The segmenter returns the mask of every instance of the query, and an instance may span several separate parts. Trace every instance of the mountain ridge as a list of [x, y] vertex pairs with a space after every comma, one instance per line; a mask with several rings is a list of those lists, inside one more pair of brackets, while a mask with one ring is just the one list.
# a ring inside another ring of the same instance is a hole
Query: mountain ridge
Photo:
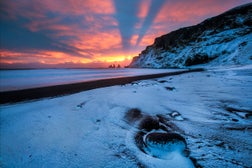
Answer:
[[173, 67], [180, 68], [197, 65], [204, 64], [208, 66], [229, 65], [252, 64], [252, 51], [250, 51], [252, 47], [252, 3], [247, 3], [249, 4], [242, 5], [229, 10], [221, 14], [205, 20], [197, 25], [181, 28], [156, 38], [153, 44], [149, 46], [139, 54], [139, 56], [134, 57], [129, 67], [136, 68], [169, 68]]

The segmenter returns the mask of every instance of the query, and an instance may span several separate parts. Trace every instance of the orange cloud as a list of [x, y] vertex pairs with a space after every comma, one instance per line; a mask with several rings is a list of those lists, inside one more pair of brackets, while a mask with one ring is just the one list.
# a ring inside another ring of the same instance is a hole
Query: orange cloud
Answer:
[[[9, 40], [10, 47], [0, 47], [1, 60], [1, 64], [29, 64], [38, 63], [44, 66], [80, 66], [84, 67], [88, 65], [96, 66], [97, 65], [105, 67], [114, 62], [126, 65], [132, 57], [138, 55], [147, 45], [151, 45], [156, 37], [160, 36], [178, 28], [198, 23], [209, 17], [219, 14], [233, 7], [246, 2], [250, 0], [231, 0], [227, 1], [213, 0], [198, 1], [196, 0], [187, 0], [167, 1], [156, 9], [155, 13], [148, 23], [146, 27], [142, 27], [146, 19], [151, 8], [151, 4], [155, 3], [155, 0], [135, 0], [140, 3], [122, 3], [125, 4], [138, 4], [135, 6], [127, 6], [127, 10], [120, 13], [121, 8], [115, 9], [115, 5], [113, 0], [64, 0], [58, 1], [44, 0], [42, 1], [28, 0], [17, 1], [11, 0], [1, 2], [0, 11], [1, 19], [15, 26], [10, 28], [19, 33], [27, 33], [20, 39], [17, 38]], [[28, 43], [26, 46], [20, 45], [23, 47], [11, 46], [18, 40], [20, 40], [18, 44]], [[45, 40], [39, 44], [46, 46], [34, 45], [34, 48], [30, 47], [32, 42], [40, 41]], [[126, 40], [128, 47], [123, 46], [123, 40]], [[139, 44], [135, 46], [139, 38], [141, 39]], [[19, 25], [20, 31], [16, 30]], [[125, 22], [130, 20], [131, 24]], [[9, 39], [7, 37], [3, 44]], [[33, 40], [32, 36], [37, 36]], [[13, 32], [10, 31], [11, 37]], [[120, 17], [122, 17], [119, 23]]]
[[29, 63], [33, 62], [37, 62], [49, 64], [57, 64], [66, 62], [83, 63], [88, 63], [93, 61], [90, 59], [81, 58], [79, 57], [70, 55], [62, 52], [46, 51], [39, 51], [30, 52], [32, 51], [26, 52], [16, 52], [4, 50], [2, 50], [0, 51], [1, 55], [1, 63], [25, 63], [25, 62]]
[[97, 53], [98, 55], [97, 57], [87, 58], [81, 58], [77, 56], [70, 55], [62, 52], [44, 51], [37, 52], [37, 51], [31, 52], [33, 53], [6, 51], [8, 50], [2, 50], [0, 51], [1, 55], [1, 59], [0, 63], [3, 65], [4, 64], [32, 64], [36, 62], [47, 67], [51, 65], [62, 65], [62, 66], [66, 63], [71, 63], [72, 68], [75, 65], [79, 67], [87, 67], [87, 65], [99, 65], [99, 67], [107, 67], [111, 64], [113, 63], [117, 64], [121, 64], [121, 66], [125, 66], [129, 64], [134, 55], [134, 54], [123, 55], [122, 53], [112, 53], [104, 55]]

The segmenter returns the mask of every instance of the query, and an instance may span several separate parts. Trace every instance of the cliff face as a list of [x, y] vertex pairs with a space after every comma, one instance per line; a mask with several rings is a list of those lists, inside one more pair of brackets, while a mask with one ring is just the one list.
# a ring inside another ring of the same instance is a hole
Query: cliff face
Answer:
[[146, 68], [163, 68], [178, 67], [180, 68], [194, 65], [203, 64], [206, 66], [231, 65], [238, 64], [252, 64], [252, 3], [250, 3], [245, 5], [237, 7], [213, 18], [208, 19], [197, 25], [189, 27], [182, 28], [162, 36], [155, 39], [154, 44], [149, 46], [136, 57], [134, 57], [129, 67]]

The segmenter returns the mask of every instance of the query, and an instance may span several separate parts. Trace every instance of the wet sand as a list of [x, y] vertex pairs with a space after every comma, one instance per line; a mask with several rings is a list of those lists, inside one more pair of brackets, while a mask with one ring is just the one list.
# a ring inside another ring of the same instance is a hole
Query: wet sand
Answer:
[[0, 100], [0, 104], [13, 103], [31, 100], [34, 100], [44, 98], [61, 96], [76, 93], [83, 91], [99, 88], [111, 86], [116, 85], [122, 85], [133, 82], [133, 81], [150, 79], [163, 77], [168, 76], [179, 75], [184, 73], [197, 72], [205, 70], [200, 68], [199, 68], [197, 69], [192, 69], [181, 71], [164, 73], [147, 75], [143, 75], [131, 77], [125, 77], [106, 79], [91, 81], [76, 83], [59, 85], [43, 87], [27, 89], [20, 90], [8, 91], [0, 92], [1, 99]]

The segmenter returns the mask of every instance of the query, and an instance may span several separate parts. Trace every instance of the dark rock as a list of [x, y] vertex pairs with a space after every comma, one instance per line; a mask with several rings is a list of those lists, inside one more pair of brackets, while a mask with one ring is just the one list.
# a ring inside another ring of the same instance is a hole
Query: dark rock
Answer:
[[238, 119], [234, 119], [233, 117], [232, 121], [236, 122], [240, 121]]
[[160, 122], [166, 124], [169, 120], [168, 115], [170, 114], [163, 115], [165, 114], [158, 114], [155, 116], [157, 116]]
[[220, 142], [216, 144], [216, 146], [223, 147], [224, 147], [225, 143], [224, 142]]
[[252, 117], [252, 113], [248, 113], [246, 114], [245, 115], [246, 120], [247, 119], [251, 119]]
[[252, 129], [252, 127], [226, 127], [226, 129], [231, 130], [241, 131], [250, 130]]
[[224, 106], [224, 109], [229, 112], [237, 114], [235, 113], [239, 112], [246, 113], [248, 114], [245, 114], [245, 118], [246, 118], [252, 115], [252, 110], [247, 109], [237, 108], [229, 106]]
[[174, 87], [170, 87], [168, 86], [164, 88], [168, 89], [166, 90], [172, 91], [176, 88]]
[[193, 163], [195, 168], [203, 168], [197, 161], [195, 158], [191, 157], [190, 158]]
[[181, 121], [185, 120], [184, 119], [180, 113], [176, 111], [174, 111], [168, 115], [170, 115], [170, 116], [176, 120]]
[[159, 127], [159, 121], [156, 119], [152, 117], [148, 116], [149, 117], [146, 117], [141, 121], [139, 125], [139, 129], [144, 129], [142, 130], [150, 131], [154, 129], [159, 129], [160, 125]]
[[172, 129], [171, 122], [169, 122], [169, 118], [167, 118], [167, 116], [160, 114], [155, 115], [157, 116], [160, 124], [160, 129], [165, 130], [163, 131], [170, 132]]
[[170, 116], [173, 118], [174, 118], [181, 115], [179, 112], [175, 111], [174, 110], [171, 114], [170, 112]]
[[137, 133], [134, 138], [135, 140], [135, 142], [137, 146], [141, 151], [145, 153], [144, 148], [145, 146], [146, 148], [146, 145], [143, 139], [143, 138], [145, 134], [144, 132], [141, 131], [137, 132]]
[[142, 116], [142, 114], [140, 110], [136, 108], [132, 108], [134, 109], [130, 109], [130, 110], [126, 112], [125, 117], [126, 121], [131, 123], [132, 122], [133, 122], [141, 118]]
[[247, 44], [246, 40], [244, 43], [243, 41], [240, 45], [239, 43], [239, 46], [246, 46]]
[[162, 144], [171, 143], [175, 143], [179, 141], [182, 141], [186, 146], [186, 142], [184, 138], [180, 135], [176, 133], [151, 133], [146, 136], [146, 142], [151, 142], [155, 144]]
[[157, 82], [162, 83], [168, 82], [166, 80], [162, 80]]
[[[163, 130], [168, 132], [175, 131], [179, 132], [184, 133], [184, 131], [178, 127], [172, 122], [170, 120], [168, 117], [169, 116], [173, 118], [172, 116], [171, 116], [173, 112], [172, 113], [165, 115], [159, 114], [155, 115], [158, 117], [159, 122], [166, 126], [165, 130], [162, 126], [161, 124], [160, 129], [164, 129]], [[180, 121], [184, 120], [181, 115], [179, 115], [173, 119], [177, 120], [181, 120]], [[174, 112], [176, 112], [175, 110]]]
[[87, 102], [83, 102], [78, 105], [76, 106], [79, 108], [83, 108], [83, 107], [86, 103]]
[[185, 62], [185, 66], [189, 66], [193, 65], [204, 64], [209, 62], [216, 58], [217, 57], [209, 57], [207, 54], [203, 53], [198, 53], [193, 56], [188, 58]]

